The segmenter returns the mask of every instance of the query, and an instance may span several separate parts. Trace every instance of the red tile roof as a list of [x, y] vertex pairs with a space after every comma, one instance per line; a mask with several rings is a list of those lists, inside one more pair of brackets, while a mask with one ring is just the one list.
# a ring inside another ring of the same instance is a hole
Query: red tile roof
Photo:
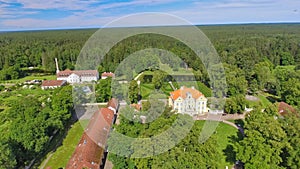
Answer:
[[91, 118], [89, 123], [76, 149], [68, 163], [66, 167], [68, 169], [81, 169], [85, 167], [98, 169], [102, 163], [103, 154], [106, 148], [106, 143], [112, 124], [114, 117], [114, 112], [107, 108], [101, 108], [100, 111], [95, 112]]
[[71, 75], [73, 73], [79, 76], [98, 76], [98, 71], [96, 70], [72, 70], [66, 69], [68, 70], [58, 72], [57, 75], [57, 77], [67, 77]]
[[100, 75], [103, 77], [115, 77], [115, 74], [111, 72], [104, 72]]
[[193, 88], [188, 88], [184, 86], [182, 87], [180, 88], [182, 89], [179, 89], [170, 93], [170, 97], [174, 100], [178, 99], [179, 97], [186, 98], [187, 94], [186, 96], [187, 92], [191, 93], [193, 98], [197, 99], [202, 96], [204, 96], [201, 92]]
[[111, 110], [107, 108], [102, 108], [100, 111], [102, 116], [109, 126], [113, 125], [112, 124], [112, 122], [114, 118], [114, 112]]
[[61, 86], [65, 84], [67, 82], [64, 80], [45, 80], [43, 81], [41, 86], [45, 87], [48, 86]]
[[80, 141], [66, 167], [66, 169], [81, 169], [85, 167], [87, 167], [93, 169], [99, 169], [100, 166], [102, 162], [103, 152], [104, 154], [104, 148], [101, 148], [103, 147], [97, 145], [91, 137], [86, 133], [84, 133]]
[[136, 103], [132, 104], [129, 106], [132, 107], [136, 110], [139, 111], [141, 110], [141, 106], [138, 104], [134, 104]]
[[110, 100], [109, 101], [107, 105], [107, 107], [111, 107], [115, 109], [117, 109], [119, 104], [117, 99], [113, 98]]
[[[107, 121], [106, 116], [104, 116], [103, 111], [105, 111], [105, 109], [103, 108], [99, 110], [101, 111], [95, 113], [90, 120], [90, 121], [85, 131], [91, 138], [95, 142], [100, 146], [104, 148], [106, 144], [106, 140], [110, 130], [112, 120], [109, 124]], [[108, 109], [110, 111], [113, 113], [112, 111]], [[113, 114], [112, 117], [113, 119]]]
[[289, 113], [289, 112], [293, 113], [297, 113], [295, 108], [294, 108], [288, 104], [284, 102], [280, 102], [278, 105], [278, 111], [281, 115], [285, 115]]

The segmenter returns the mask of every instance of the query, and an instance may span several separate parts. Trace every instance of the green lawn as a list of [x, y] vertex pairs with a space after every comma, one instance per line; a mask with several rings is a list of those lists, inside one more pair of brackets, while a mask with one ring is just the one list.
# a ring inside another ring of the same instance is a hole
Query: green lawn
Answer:
[[164, 84], [162, 89], [164, 93], [167, 97], [171, 94], [169, 93], [173, 91], [173, 90], [169, 83], [164, 83]]
[[[231, 140], [230, 137], [236, 136], [238, 131], [237, 129], [227, 124], [223, 123], [219, 123], [219, 124], [216, 131], [217, 132], [216, 134], [218, 142], [218, 146], [217, 146], [219, 150], [223, 153], [222, 160], [222, 164], [221, 164], [224, 169], [227, 165], [230, 169], [233, 164], [234, 161], [229, 162], [227, 161], [226, 160], [225, 149], [226, 151], [227, 146], [231, 144]], [[228, 152], [232, 154], [234, 152]]]
[[258, 94], [258, 98], [259, 98], [264, 108], [265, 107], [266, 107], [270, 105], [271, 104], [273, 104], [266, 98], [267, 97], [262, 94]]
[[[173, 71], [169, 66], [165, 64], [161, 64], [162, 69], [161, 70], [167, 71], [167, 72], [171, 74], [169, 75], [191, 75], [194, 73], [190, 70], [191, 69], [187, 70], [183, 68], [179, 68], [178, 71]], [[152, 75], [155, 73], [152, 71], [144, 71], [144, 73], [142, 74], [147, 75]]]
[[[152, 93], [155, 91], [154, 86], [154, 84], [148, 83], [142, 83], [141, 86], [141, 94], [143, 99], [147, 99], [150, 95]], [[165, 96], [166, 99], [169, 95], [169, 93], [173, 91], [173, 90], [169, 84], [170, 83], [165, 82], [163, 85], [163, 88], [162, 86], [161, 91], [165, 94], [166, 98]]]
[[42, 90], [40, 86], [35, 86], [35, 88], [33, 89], [26, 89], [28, 88], [23, 89], [21, 88], [18, 90], [13, 91], [13, 93], [17, 94], [15, 95], [19, 94], [24, 95], [22, 96], [33, 95], [47, 95], [49, 94], [51, 90]]
[[[190, 82], [183, 82], [179, 83], [182, 84], [188, 87], [189, 87], [193, 86], [198, 85], [198, 89], [207, 97], [211, 97], [211, 89], [209, 88], [204, 84], [200, 82], [192, 82], [188, 81]], [[147, 99], [154, 90], [154, 84], [150, 83], [141, 83], [141, 94], [143, 99]], [[166, 95], [166, 99], [168, 95], [169, 97], [169, 93], [173, 91], [169, 83], [165, 82], [163, 85], [162, 89], [161, 87], [162, 92]]]
[[256, 95], [254, 95], [260, 99], [256, 101], [253, 101], [247, 100], [248, 106], [252, 108], [255, 107], [259, 106], [259, 105], [263, 107], [266, 107], [279, 100], [281, 99], [277, 96], [267, 93], [263, 92], [260, 92]]
[[40, 76], [36, 76], [37, 75], [33, 76], [28, 76], [18, 79], [14, 80], [0, 81], [0, 83], [22, 83], [28, 80], [35, 80], [33, 79], [40, 80], [45, 80], [43, 79], [50, 80], [54, 80], [56, 79], [56, 75], [48, 75], [44, 76], [46, 75]]
[[[218, 144], [216, 146], [221, 153], [224, 155], [220, 157], [222, 160], [220, 166], [224, 169], [227, 165], [230, 169], [234, 162], [234, 159], [229, 161], [225, 159], [229, 158], [225, 155], [225, 151], [227, 151], [230, 155], [234, 155], [235, 154], [231, 151], [233, 150], [225, 150], [227, 149], [227, 146], [232, 144], [231, 141], [231, 137], [233, 137], [237, 136], [238, 130], [235, 128], [227, 124], [220, 122], [218, 125], [214, 134], [216, 136]], [[206, 121], [202, 121], [203, 120], [194, 122], [203, 127]], [[200, 136], [200, 133], [199, 134]]]
[[43, 90], [39, 87], [41, 86], [34, 86], [34, 88], [30, 89], [24, 89], [21, 87], [17, 88], [10, 92], [9, 92], [2, 93], [2, 95], [0, 95], [1, 102], [0, 106], [1, 105], [5, 107], [7, 107], [12, 103], [16, 101], [19, 97], [28, 96], [30, 95], [38, 97], [40, 99], [44, 99], [48, 97], [51, 93], [51, 90]]
[[[55, 150], [57, 151], [51, 152], [46, 156], [49, 157], [50, 157], [48, 162], [46, 163], [45, 168], [49, 166], [51, 166], [51, 168], [56, 169], [62, 167], [64, 168], [72, 155], [82, 135], [84, 130], [83, 127], [87, 125], [88, 121], [87, 120], [85, 121], [77, 121], [77, 122], [73, 124], [72, 128], [68, 131], [68, 133], [66, 137], [63, 141], [62, 145]], [[39, 168], [46, 162], [44, 161]]]
[[151, 93], [154, 89], [154, 85], [152, 84], [146, 84], [142, 83], [141, 86], [141, 94], [143, 99], [144, 99], [148, 98]]
[[254, 101], [246, 100], [246, 101], [248, 105], [247, 107], [252, 108], [256, 107], [261, 103], [260, 99], [259, 101]]
[[186, 82], [181, 82], [182, 84], [188, 87], [189, 87], [193, 86], [198, 85], [198, 90], [203, 93], [206, 97], [211, 97], [212, 93], [212, 90], [204, 84], [202, 82], [196, 81], [198, 82], [193, 81], [190, 81]]

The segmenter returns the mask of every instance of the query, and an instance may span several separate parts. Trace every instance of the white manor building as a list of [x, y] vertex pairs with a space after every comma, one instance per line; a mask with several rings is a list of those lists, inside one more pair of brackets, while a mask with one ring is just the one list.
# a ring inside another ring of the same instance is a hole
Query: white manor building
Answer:
[[171, 109], [178, 112], [176, 113], [187, 114], [188, 114], [192, 116], [195, 115], [200, 115], [208, 112], [207, 103], [207, 98], [199, 91], [194, 88], [195, 87], [188, 88], [184, 86], [183, 86], [178, 90], [174, 91], [170, 93], [169, 100], [169, 106], [173, 108]]
[[57, 80], [61, 80], [66, 81], [71, 84], [76, 83], [89, 82], [98, 81], [99, 79], [99, 72], [96, 70], [71, 70], [67, 69], [63, 71], [60, 71], [59, 69], [58, 62], [57, 58], [55, 58], [56, 70]]
[[90, 82], [96, 81], [99, 80], [99, 74], [97, 70], [70, 70], [66, 69], [68, 70], [62, 71], [57, 72], [57, 80], [65, 80], [69, 83], [73, 84], [73, 83]]

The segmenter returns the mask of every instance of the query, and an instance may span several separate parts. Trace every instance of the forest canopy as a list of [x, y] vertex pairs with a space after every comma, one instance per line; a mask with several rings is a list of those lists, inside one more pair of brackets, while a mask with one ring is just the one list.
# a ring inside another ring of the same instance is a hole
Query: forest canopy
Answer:
[[[225, 113], [242, 113], [246, 105], [245, 95], [263, 91], [275, 97], [279, 101], [283, 101], [299, 109], [300, 105], [300, 24], [256, 24], [248, 25], [198, 26], [210, 39], [221, 59], [226, 75], [227, 87]], [[63, 130], [71, 118], [73, 112], [72, 87], [68, 86], [46, 93], [32, 95], [28, 94], [21, 95], [13, 92], [20, 92], [22, 88], [12, 92], [4, 92], [5, 88], [1, 83], [0, 87], [1, 97], [1, 106], [8, 106], [0, 109], [0, 120], [4, 125], [0, 126], [0, 131], [5, 134], [0, 136], [0, 155], [0, 168], [12, 168], [25, 165], [35, 157], [46, 149], [49, 140], [55, 131]], [[60, 70], [69, 69], [75, 69], [78, 56], [83, 46], [96, 29], [87, 29], [83, 30], [31, 31], [23, 32], [0, 32], [0, 83], [10, 80], [17, 79], [30, 75], [35, 71], [41, 73], [55, 75], [55, 65], [54, 58], [58, 58]], [[246, 167], [252, 168], [265, 167], [269, 165], [273, 167], [278, 166], [293, 168], [299, 168], [299, 116], [289, 115], [282, 119], [276, 120], [277, 108], [273, 106], [266, 109], [264, 114], [260, 109], [267, 106], [257, 108], [245, 120], [245, 139], [237, 143], [234, 148], [240, 160], [247, 163]], [[166, 50], [180, 57], [178, 65], [192, 69], [197, 81], [201, 82], [206, 88], [211, 89], [209, 77], [202, 62], [188, 46], [170, 37], [153, 34], [142, 34], [124, 39], [115, 45], [107, 54], [98, 68], [99, 72], [115, 71], [121, 62], [131, 54], [142, 49], [155, 48]], [[189, 144], [196, 141], [196, 133], [202, 128], [199, 122], [192, 130], [187, 139], [179, 144], [180, 151], [175, 148], [156, 158], [130, 160], [123, 158], [111, 157], [116, 166], [123, 167], [137, 165], [141, 168], [151, 166], [158, 169], [163, 165], [175, 168], [179, 166], [183, 169], [190, 164], [195, 164], [193, 168], [199, 168], [199, 162], [209, 164], [206, 168], [218, 168], [218, 162], [210, 159], [218, 159], [219, 152], [214, 146], [217, 139], [213, 137], [202, 147], [199, 143]], [[132, 126], [131, 122], [125, 120], [117, 129], [124, 134], [138, 136], [134, 128], [135, 127], [141, 132], [140, 136], [146, 136], [152, 134], [169, 125], [176, 116], [166, 110], [163, 115], [158, 119], [159, 123], [155, 122], [150, 125], [143, 125], [137, 122]], [[143, 64], [149, 66], [154, 75], [150, 79], [156, 89], [161, 88], [166, 82], [168, 75], [157, 69], [157, 65], [142, 60], [132, 67], [143, 68]], [[114, 95], [118, 95], [121, 91], [110, 91], [110, 85], [112, 80], [109, 78], [96, 83], [96, 92], [97, 102], [104, 102]], [[137, 102], [137, 83], [132, 81], [130, 90], [135, 92], [129, 93], [130, 102]], [[187, 155], [181, 151], [213, 152], [211, 154], [205, 153], [194, 154], [198, 161], [191, 158], [184, 160]], [[261, 154], [270, 160], [264, 160], [262, 165], [255, 163], [261, 159], [253, 161], [250, 157], [259, 158], [254, 154]], [[170, 58], [164, 57], [161, 63], [167, 63]], [[172, 161], [164, 164], [162, 159]], [[15, 100], [7, 100], [11, 95]], [[120, 74], [130, 70], [123, 69]], [[274, 146], [278, 149], [272, 153]], [[180, 68], [175, 66], [174, 71]], [[176, 160], [183, 163], [175, 163]], [[148, 58], [155, 58], [153, 55]]]
[[[226, 73], [228, 89], [226, 93], [227, 97], [233, 97], [237, 95], [243, 95], [248, 92], [255, 93], [258, 91], [265, 90], [275, 95], [279, 96], [281, 100], [295, 106], [299, 106], [299, 94], [300, 90], [299, 86], [300, 48], [300, 24], [255, 24], [253, 25], [235, 25], [213, 26], [199, 26], [200, 29], [208, 36], [218, 53], [223, 63]], [[81, 50], [85, 43], [93, 33], [97, 31], [96, 29], [85, 29], [83, 30], [32, 31], [26, 32], [8, 32], [0, 34], [0, 80], [6, 80], [17, 79], [30, 74], [27, 67], [37, 67], [37, 70], [46, 73], [55, 74], [55, 65], [54, 58], [58, 58], [60, 70], [75, 69], [77, 58]], [[210, 87], [210, 80], [204, 65], [191, 49], [183, 43], [170, 37], [156, 34], [142, 34], [129, 37], [116, 44], [106, 55], [98, 68], [99, 72], [109, 71], [113, 72], [126, 57], [133, 53], [143, 49], [152, 48], [156, 48], [166, 50], [181, 58], [182, 62], [177, 65], [192, 67], [197, 79]], [[166, 62], [170, 58], [165, 57], [162, 62]]]

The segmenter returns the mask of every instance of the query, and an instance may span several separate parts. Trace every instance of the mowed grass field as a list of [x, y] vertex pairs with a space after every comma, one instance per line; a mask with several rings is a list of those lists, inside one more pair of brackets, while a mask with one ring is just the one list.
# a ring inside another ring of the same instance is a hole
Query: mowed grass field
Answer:
[[81, 137], [84, 131], [84, 129], [88, 123], [88, 119], [84, 121], [78, 121], [72, 125], [62, 143], [62, 145], [57, 148], [54, 152], [50, 152], [47, 156], [47, 157], [42, 163], [39, 168], [44, 168], [51, 167], [52, 169], [65, 168], [75, 149], [80, 140]]
[[219, 124], [216, 130], [217, 133], [216, 134], [218, 142], [218, 146], [219, 151], [221, 151], [223, 155], [222, 157], [222, 161], [221, 165], [225, 168], [227, 165], [230, 169], [234, 162], [235, 161], [229, 161], [226, 159], [230, 158], [226, 156], [226, 152], [232, 155], [233, 154], [235, 154], [229, 150], [227, 150], [227, 146], [229, 146], [233, 144], [231, 138], [233, 137], [237, 137], [237, 135], [239, 131], [235, 128], [227, 124], [223, 123], [219, 123]]
[[[237, 129], [227, 124], [220, 122], [219, 123], [215, 122], [217, 123], [217, 127], [216, 127], [213, 135], [216, 136], [217, 142], [216, 148], [223, 154], [220, 158], [221, 158], [221, 162], [220, 166], [225, 169], [227, 165], [230, 168], [234, 165], [235, 159], [231, 159], [231, 157], [227, 157], [226, 153], [227, 154], [234, 155], [234, 152], [230, 149], [227, 148], [230, 147], [231, 147], [233, 143], [232, 143], [231, 139], [237, 137], [238, 131]], [[198, 121], [196, 121], [194, 125], [199, 125], [203, 127], [205, 125], [206, 121], [202, 120]], [[212, 129], [214, 129], [213, 124], [211, 128]], [[199, 135], [200, 137], [200, 132]]]
[[257, 93], [259, 94], [253, 95], [259, 99], [254, 101], [247, 100], [248, 106], [251, 108], [260, 106], [265, 107], [267, 107], [276, 102], [280, 101], [280, 98], [278, 96], [272, 95], [268, 93], [262, 92]]
[[[200, 82], [182, 82], [179, 84], [181, 84], [187, 87], [191, 87], [197, 85], [198, 90], [203, 93], [206, 97], [211, 97], [211, 89], [209, 88], [204, 84]], [[141, 83], [141, 94], [143, 99], [146, 99], [155, 91], [154, 84], [150, 83]], [[171, 88], [170, 84], [165, 82], [160, 90], [166, 95], [166, 97], [167, 99], [170, 94], [169, 93], [173, 91], [172, 86]]]
[[[150, 95], [155, 93], [155, 89], [154, 84], [150, 83], [142, 83], [141, 86], [141, 94], [143, 99], [147, 99]], [[160, 88], [161, 92], [165, 94], [165, 98], [167, 98], [168, 97], [170, 92], [173, 91], [173, 90], [169, 84], [168, 83], [164, 83], [162, 88], [161, 89]]]
[[0, 83], [4, 83], [2, 84], [9, 83], [23, 83], [29, 80], [31, 81], [32, 80], [56, 80], [56, 75], [46, 75], [38, 76], [34, 75], [36, 76], [28, 76], [18, 79], [14, 80], [0, 81]]

